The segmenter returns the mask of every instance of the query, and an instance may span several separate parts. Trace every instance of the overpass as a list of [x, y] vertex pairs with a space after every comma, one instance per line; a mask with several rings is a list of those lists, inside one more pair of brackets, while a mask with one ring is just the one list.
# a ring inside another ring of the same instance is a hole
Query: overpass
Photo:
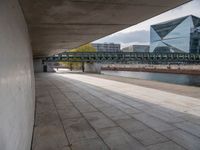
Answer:
[[[191, 0], [170, 0], [166, 1], [162, 0], [153, 0], [149, 1], [143, 0], [136, 0], [132, 1], [128, 0], [47, 0], [0, 0], [0, 7], [0, 65], [1, 66], [0, 77], [0, 149], [5, 150], [29, 150], [31, 145], [34, 121], [35, 104], [35, 86], [37, 87], [42, 86], [42, 83], [35, 83], [33, 64], [33, 58], [42, 57], [46, 57], [61, 52], [66, 49], [74, 48], [112, 33], [136, 24], [168, 10], [190, 1]], [[36, 96], [42, 98], [49, 93], [43, 88], [43, 92], [40, 88], [40, 94]], [[47, 110], [51, 113], [52, 107], [52, 103]], [[42, 112], [43, 108], [37, 107]], [[48, 127], [52, 129], [56, 125]], [[44, 101], [41, 103], [49, 103]], [[49, 144], [53, 142], [52, 140]]]
[[177, 64], [181, 63], [194, 64], [200, 64], [200, 54], [184, 53], [156, 53], [138, 52], [66, 52], [59, 54], [49, 57], [48, 57], [43, 61], [52, 62], [87, 62], [106, 63], [135, 63], [164, 64]]

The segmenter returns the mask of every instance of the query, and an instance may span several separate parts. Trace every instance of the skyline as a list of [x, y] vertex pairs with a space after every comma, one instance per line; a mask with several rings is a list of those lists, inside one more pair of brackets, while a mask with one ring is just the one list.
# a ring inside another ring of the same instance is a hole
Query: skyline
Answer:
[[121, 48], [136, 44], [141, 45], [149, 45], [150, 43], [150, 26], [156, 24], [179, 18], [185, 16], [189, 15], [193, 15], [199, 17], [200, 17], [200, 10], [199, 12], [200, 4], [200, 0], [194, 0], [190, 2], [173, 9], [163, 13], [159, 15], [154, 17], [135, 25], [107, 36], [102, 38], [92, 42], [95, 43], [117, 43], [121, 44]]

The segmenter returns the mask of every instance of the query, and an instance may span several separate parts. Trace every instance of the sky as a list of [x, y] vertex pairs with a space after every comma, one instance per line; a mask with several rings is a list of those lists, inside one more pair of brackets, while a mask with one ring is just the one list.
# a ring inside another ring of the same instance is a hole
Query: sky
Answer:
[[170, 20], [185, 16], [189, 15], [193, 15], [199, 17], [200, 17], [200, 0], [194, 0], [190, 2], [171, 10], [154, 17], [136, 25], [132, 26], [128, 28], [115, 33], [95, 41], [93, 42], [96, 43], [119, 43], [121, 44], [121, 48], [131, 45], [137, 44], [141, 45], [145, 44], [149, 44], [150, 38], [150, 27], [151, 25], [159, 23]]

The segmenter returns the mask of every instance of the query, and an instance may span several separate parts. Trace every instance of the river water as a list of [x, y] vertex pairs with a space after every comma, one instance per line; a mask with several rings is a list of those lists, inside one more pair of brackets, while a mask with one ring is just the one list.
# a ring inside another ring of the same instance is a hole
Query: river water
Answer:
[[127, 77], [141, 79], [147, 80], [151, 80], [170, 83], [176, 84], [187, 85], [200, 87], [200, 75], [192, 75], [180, 74], [164, 73], [160, 73], [144, 72], [140, 72], [122, 71], [102, 71], [103, 74], [115, 76]]

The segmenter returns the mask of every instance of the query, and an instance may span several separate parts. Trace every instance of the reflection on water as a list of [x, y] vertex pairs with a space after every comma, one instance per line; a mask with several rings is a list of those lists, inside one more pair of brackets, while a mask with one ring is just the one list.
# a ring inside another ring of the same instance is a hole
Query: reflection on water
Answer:
[[102, 71], [103, 74], [111, 75], [116, 76], [128, 77], [141, 79], [150, 80], [165, 82], [170, 83], [186, 85], [196, 86], [200, 87], [200, 75], [191, 75], [179, 74], [165, 73], [161, 73], [143, 72], [139, 72], [121, 71]]

